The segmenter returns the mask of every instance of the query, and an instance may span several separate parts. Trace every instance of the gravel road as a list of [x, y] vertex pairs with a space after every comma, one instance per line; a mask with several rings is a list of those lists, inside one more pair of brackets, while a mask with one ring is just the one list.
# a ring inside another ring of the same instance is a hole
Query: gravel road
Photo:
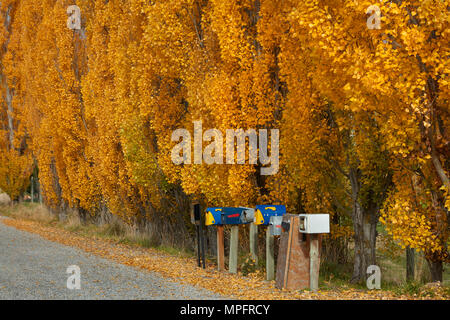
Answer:
[[[206, 290], [165, 280], [160, 274], [145, 271], [132, 267], [119, 264], [113, 261], [100, 258], [75, 248], [48, 241], [37, 235], [21, 231], [4, 225], [1, 220], [6, 218], [0, 217], [0, 300], [21, 299], [39, 300], [68, 299], [133, 299], [156, 299], [160, 300], [167, 299], [175, 300], [194, 299], [222, 299], [219, 295]], [[67, 280], [72, 275], [65, 272], [70, 265], [78, 265], [81, 271], [81, 289], [71, 290], [67, 288]]]

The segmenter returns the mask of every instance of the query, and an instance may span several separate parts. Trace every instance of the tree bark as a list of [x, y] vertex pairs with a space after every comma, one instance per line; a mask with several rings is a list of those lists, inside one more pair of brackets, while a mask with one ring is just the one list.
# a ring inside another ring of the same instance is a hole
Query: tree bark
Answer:
[[431, 275], [432, 282], [442, 282], [443, 280], [443, 265], [442, 261], [434, 261], [427, 259]]
[[413, 281], [415, 277], [415, 249], [413, 248], [408, 247], [406, 250], [406, 277], [407, 281]]
[[[14, 141], [14, 128], [13, 109], [12, 105], [13, 93], [9, 87], [7, 78], [2, 71], [1, 77], [3, 84], [4, 89], [5, 87], [5, 100], [7, 108], [8, 132], [9, 146], [10, 150], [15, 150]], [[8, 34], [4, 45], [6, 48], [9, 42], [10, 32], [11, 20], [11, 15], [12, 5], [9, 5], [7, 10], [5, 19], [4, 26]]]
[[354, 260], [353, 274], [351, 279], [351, 283], [355, 283], [365, 281], [367, 277], [367, 267], [376, 264], [376, 226], [378, 221], [377, 208], [366, 209], [361, 206], [358, 200], [358, 195], [360, 190], [359, 179], [359, 170], [352, 168], [350, 171], [349, 176], [352, 188], [353, 211], [352, 214], [354, 230], [354, 237], [355, 247], [354, 251], [355, 255]]
[[351, 281], [353, 284], [361, 281], [365, 281], [367, 277], [367, 270], [368, 266], [376, 264], [376, 227], [378, 219], [374, 212], [366, 211], [356, 202], [354, 207], [353, 222], [354, 225], [355, 255], [353, 273]]
[[12, 99], [12, 95], [6, 79], [4, 79], [4, 85], [6, 92], [6, 102], [7, 108], [8, 128], [8, 133], [10, 148], [10, 150], [15, 150], [14, 141], [14, 125], [13, 116]]

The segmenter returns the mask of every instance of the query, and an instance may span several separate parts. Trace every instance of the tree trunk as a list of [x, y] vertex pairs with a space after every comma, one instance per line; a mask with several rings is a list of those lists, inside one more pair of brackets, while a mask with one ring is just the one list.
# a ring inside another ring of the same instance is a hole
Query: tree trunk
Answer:
[[406, 250], [406, 277], [407, 281], [413, 281], [415, 277], [415, 249], [413, 248], [408, 247]]
[[32, 176], [30, 180], [31, 180], [31, 203], [34, 203], [34, 176]]
[[[7, 77], [3, 73], [3, 69], [2, 72], [1, 77], [3, 84], [4, 89], [5, 87], [5, 100], [7, 108], [8, 131], [8, 135], [9, 145], [10, 150], [15, 150], [14, 141], [14, 134], [15, 134], [14, 130], [13, 109], [12, 104], [13, 94], [8, 84]], [[11, 20], [10, 12], [12, 9], [12, 5], [10, 4], [7, 9], [7, 11], [5, 19], [4, 26], [8, 34], [5, 43], [6, 47], [9, 41]]]
[[358, 195], [360, 190], [359, 177], [360, 173], [359, 170], [352, 168], [349, 174], [352, 190], [353, 210], [352, 214], [354, 230], [354, 239], [355, 245], [353, 274], [350, 282], [355, 283], [365, 281], [367, 277], [367, 270], [368, 266], [376, 264], [376, 255], [375, 251], [376, 247], [376, 227], [378, 220], [378, 209], [375, 207], [370, 209], [366, 209], [361, 206], [358, 200]]
[[8, 130], [9, 146], [10, 150], [15, 150], [14, 141], [14, 128], [13, 115], [12, 100], [12, 96], [11, 91], [7, 83], [7, 82], [6, 78], [4, 81], [4, 85], [6, 92], [6, 99], [7, 110], [8, 126]]
[[354, 208], [353, 221], [354, 227], [355, 253], [353, 273], [351, 282], [354, 283], [365, 281], [367, 277], [367, 270], [368, 266], [376, 264], [376, 227], [378, 219], [374, 213], [369, 211], [365, 211], [356, 201]]
[[431, 275], [432, 282], [438, 282], [438, 281], [442, 283], [443, 279], [443, 265], [442, 261], [432, 261], [427, 259]]
[[38, 177], [37, 185], [39, 200], [39, 202], [42, 206], [42, 198], [43, 200], [42, 194], [42, 190], [40, 180]]

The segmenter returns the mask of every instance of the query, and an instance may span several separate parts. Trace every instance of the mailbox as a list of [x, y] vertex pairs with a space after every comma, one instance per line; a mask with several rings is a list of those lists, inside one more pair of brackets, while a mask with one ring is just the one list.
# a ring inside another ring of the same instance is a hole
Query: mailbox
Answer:
[[222, 223], [222, 212], [223, 208], [207, 208], [206, 210], [205, 225], [209, 226], [216, 225], [221, 225]]
[[216, 207], [212, 208], [207, 208], [206, 212], [205, 225], [232, 225], [245, 224], [253, 222], [254, 218], [254, 209], [250, 208], [242, 207]]
[[270, 223], [270, 234], [274, 236], [278, 236], [281, 235], [282, 231], [282, 221], [283, 217], [282, 215], [280, 216], [272, 216], [271, 215], [269, 225]]
[[312, 234], [323, 233], [329, 233], [330, 229], [329, 214], [300, 214], [299, 227], [299, 231], [302, 233]]
[[242, 207], [226, 207], [228, 208], [223, 208], [222, 219], [222, 224], [232, 225], [241, 224], [245, 224], [250, 223], [253, 221], [254, 215], [254, 209]]
[[282, 216], [287, 213], [286, 212], [286, 207], [283, 205], [257, 205], [255, 209], [255, 216], [254, 223], [258, 225], [269, 225], [271, 216]]
[[246, 224], [248, 223], [252, 223], [254, 220], [255, 213], [255, 209], [251, 208], [247, 208], [243, 207], [243, 212], [241, 216], [241, 221]]

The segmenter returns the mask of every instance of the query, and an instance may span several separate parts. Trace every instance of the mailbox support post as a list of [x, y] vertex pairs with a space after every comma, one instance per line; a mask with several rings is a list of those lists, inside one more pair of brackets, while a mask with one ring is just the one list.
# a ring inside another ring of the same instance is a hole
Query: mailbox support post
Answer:
[[256, 264], [258, 264], [258, 227], [256, 224], [252, 223], [250, 225], [250, 252], [252, 259], [254, 259]]
[[218, 270], [222, 272], [225, 268], [225, 264], [224, 257], [225, 259], [224, 250], [224, 229], [223, 225], [218, 225], [217, 228], [217, 258]]
[[317, 234], [310, 234], [310, 250], [309, 254], [310, 258], [310, 289], [314, 292], [318, 290], [319, 270], [320, 265], [319, 258], [319, 235]]
[[198, 226], [194, 227], [197, 229], [197, 266], [199, 267], [203, 266], [201, 264], [201, 260], [200, 255], [201, 257], [200, 246], [200, 233], [199, 228]]
[[201, 252], [202, 264], [202, 268], [204, 269], [206, 268], [205, 263], [206, 263], [205, 256], [205, 242], [204, 235], [202, 227], [202, 226], [201, 222], [199, 225], [200, 241]]
[[201, 213], [201, 208], [199, 203], [197, 203], [193, 205], [191, 213], [191, 222], [195, 224], [196, 226], [197, 235], [198, 253], [197, 264], [198, 262], [198, 267], [203, 267], [204, 270], [205, 268], [205, 251], [204, 236], [202, 228]]
[[275, 270], [274, 265], [275, 267], [274, 256], [274, 237], [271, 233], [270, 231], [270, 227], [267, 227], [266, 230], [266, 280], [270, 281], [275, 279]]
[[230, 244], [229, 265], [229, 273], [237, 273], [238, 255], [238, 244], [239, 230], [239, 226], [237, 225], [232, 225], [231, 227]]

